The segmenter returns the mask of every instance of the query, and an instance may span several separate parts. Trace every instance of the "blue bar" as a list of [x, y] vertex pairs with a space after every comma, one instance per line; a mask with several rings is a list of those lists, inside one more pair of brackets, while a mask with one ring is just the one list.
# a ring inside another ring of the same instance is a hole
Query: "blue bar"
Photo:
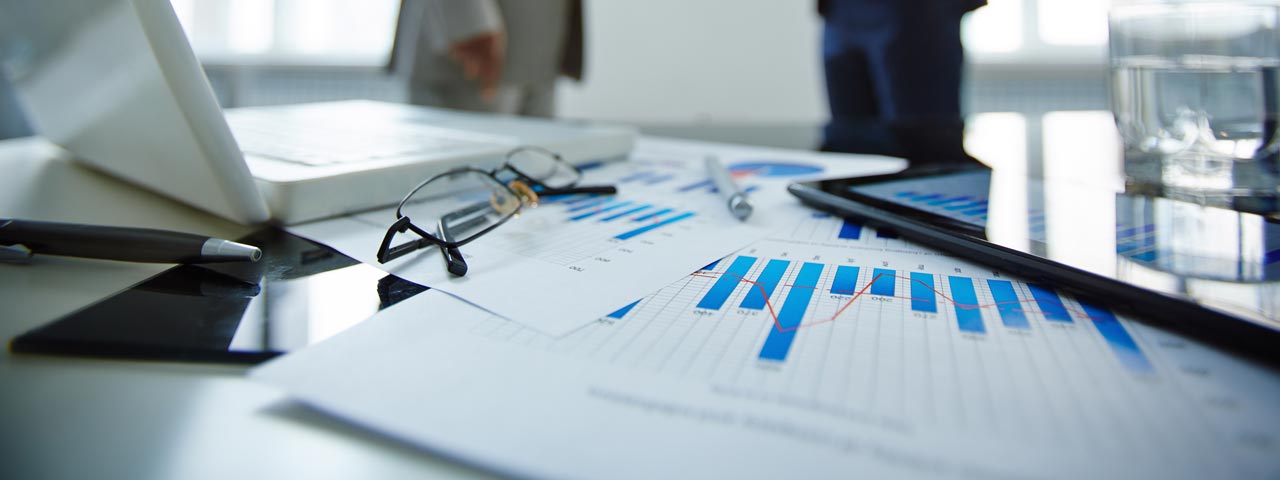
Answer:
[[911, 310], [916, 311], [933, 313], [937, 313], [936, 294], [934, 288], [933, 275], [920, 272], [913, 272], [910, 274], [911, 298]]
[[964, 210], [967, 209], [982, 206], [988, 205], [988, 200], [981, 200], [983, 201], [971, 202], [973, 203], [955, 205], [944, 207], [945, 210], [950, 211]]
[[1150, 233], [1154, 231], [1155, 227], [1154, 225], [1146, 225], [1144, 226], [1134, 227], [1123, 230], [1117, 232], [1117, 238], [1129, 237], [1139, 233], [1144, 233], [1142, 234]]
[[637, 172], [622, 178], [618, 179], [618, 183], [625, 183], [646, 178], [652, 175], [654, 172], [645, 171]]
[[1154, 373], [1154, 367], [1141, 351], [1132, 337], [1123, 326], [1109, 310], [1081, 300], [1080, 304], [1123, 366], [1136, 373]]
[[709, 271], [714, 270], [714, 269], [722, 259], [718, 259], [702, 268], [701, 270], [705, 271]]
[[638, 300], [634, 302], [611, 313], [607, 315], [608, 318], [621, 319], [643, 300]]
[[570, 217], [569, 221], [579, 221], [601, 213], [608, 212], [631, 204], [633, 202], [627, 201], [623, 201], [601, 208], [597, 208], [585, 213], [580, 214], [576, 216]]
[[1142, 248], [1147, 246], [1140, 242], [1126, 242], [1117, 244], [1116, 253], [1124, 253]]
[[929, 194], [919, 195], [911, 198], [911, 200], [918, 202], [922, 202], [930, 200], [937, 199], [943, 195], [939, 193]]
[[896, 239], [900, 237], [897, 234], [891, 231], [878, 229], [877, 228], [876, 233], [877, 238], [890, 239]]
[[1265, 254], [1263, 261], [1264, 265], [1269, 265], [1278, 261], [1280, 261], [1280, 249], [1276, 249], [1278, 250], [1273, 250]]
[[674, 210], [673, 208], [665, 208], [637, 218], [632, 221], [636, 222], [640, 222], [652, 219], [662, 215], [670, 212]]
[[830, 293], [840, 295], [853, 295], [856, 291], [856, 283], [859, 272], [859, 267], [842, 265], [837, 267], [836, 274], [831, 287]]
[[1150, 251], [1129, 255], [1130, 258], [1137, 260], [1149, 262], [1156, 260], [1158, 256], [1158, 252], [1154, 250]]
[[964, 277], [948, 277], [959, 329], [963, 332], [978, 333], [985, 333], [985, 326], [982, 319], [981, 312], [972, 280]]
[[654, 177], [650, 178], [644, 181], [648, 185], [654, 185], [665, 182], [674, 178], [676, 176], [673, 174], [667, 174]]
[[779, 283], [783, 275], [791, 263], [786, 260], [774, 260], [769, 261], [756, 280], [754, 285], [751, 285], [739, 307], [742, 308], [759, 310], [764, 308], [768, 299]]
[[988, 211], [986, 206], [976, 209], [963, 211], [959, 213], [973, 216], [986, 214]]
[[687, 212], [680, 215], [666, 219], [656, 223], [632, 230], [613, 237], [619, 240], [626, 240], [660, 227], [674, 223], [695, 216], [695, 213], [691, 212]]
[[902, 191], [894, 194], [895, 196], [904, 198], [911, 197], [918, 195], [916, 192], [912, 191]]
[[870, 293], [874, 295], [890, 296], [894, 296], [895, 292], [895, 283], [896, 279], [894, 270], [884, 269], [875, 269], [873, 272], [873, 277]]
[[848, 220], [844, 220], [840, 231], [838, 235], [840, 239], [856, 240], [860, 239], [862, 225]]
[[927, 205], [934, 206], [938, 206], [960, 201], [973, 201], [974, 199], [968, 196], [959, 196], [955, 197], [949, 197], [927, 202]]
[[598, 198], [592, 201], [578, 204], [568, 209], [568, 213], [574, 213], [594, 208], [613, 201], [613, 199], [609, 197], [604, 197], [602, 198]]
[[681, 187], [676, 190], [682, 193], [705, 188], [709, 188], [713, 186], [712, 180], [709, 179]]
[[585, 195], [579, 198], [576, 198], [562, 202], [566, 205], [573, 205], [582, 203], [590, 200], [599, 198], [602, 195], [596, 194], [588, 194], [590, 195]]
[[601, 219], [602, 222], [609, 222], [619, 218], [623, 217], [651, 208], [651, 205], [640, 205], [640, 206], [630, 209], [624, 211]]
[[757, 260], [755, 257], [739, 256], [734, 261], [721, 275], [697, 305], [697, 308], [716, 310], [720, 309], [739, 283], [745, 279], [748, 272]]
[[784, 361], [786, 358], [804, 314], [812, 297], [824, 266], [816, 263], [804, 263], [791, 288], [778, 315], [778, 323], [769, 333], [759, 355], [760, 359], [765, 360]]
[[1028, 321], [1023, 311], [1022, 304], [1018, 298], [1011, 282], [1007, 281], [990, 279], [988, 285], [996, 305], [1003, 324], [1007, 327], [1025, 329], [1030, 328]]
[[1072, 322], [1064, 304], [1053, 290], [1046, 286], [1035, 284], [1028, 284], [1028, 287], [1032, 294], [1040, 311], [1045, 315], [1046, 319], [1053, 321], [1068, 322]]

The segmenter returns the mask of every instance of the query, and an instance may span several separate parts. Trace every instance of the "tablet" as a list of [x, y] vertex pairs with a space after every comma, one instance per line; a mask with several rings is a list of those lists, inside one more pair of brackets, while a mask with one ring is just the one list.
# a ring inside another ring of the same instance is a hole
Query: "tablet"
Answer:
[[1213, 206], [1169, 198], [1122, 193], [1125, 186], [1088, 185], [1077, 181], [1030, 180], [1025, 173], [999, 174], [977, 162], [912, 168], [896, 174], [791, 184], [789, 191], [807, 204], [879, 228], [893, 230], [903, 238], [1034, 281], [1046, 282], [1127, 311], [1135, 316], [1275, 363], [1280, 353], [1280, 226], [1273, 206], [1264, 201]]
[[261, 261], [176, 266], [127, 289], [55, 321], [18, 336], [9, 344], [12, 352], [154, 360], [253, 364], [313, 344], [340, 332], [391, 305], [428, 289], [358, 262], [330, 248], [274, 228], [267, 228], [237, 240], [263, 249]]

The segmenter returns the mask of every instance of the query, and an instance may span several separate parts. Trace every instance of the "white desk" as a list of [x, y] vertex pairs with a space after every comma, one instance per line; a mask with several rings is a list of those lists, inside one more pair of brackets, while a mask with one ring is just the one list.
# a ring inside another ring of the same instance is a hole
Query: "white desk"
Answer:
[[[5, 353], [0, 359], [0, 465], [7, 478], [124, 478], [390, 478], [455, 476], [478, 477], [486, 474], [364, 431], [292, 403], [277, 390], [243, 380], [241, 367], [75, 359]], [[70, 163], [65, 152], [39, 139], [0, 140], [0, 216], [171, 229], [234, 239], [249, 230]], [[31, 265], [0, 265], [0, 337], [5, 341], [166, 269], [170, 266], [39, 256]]]

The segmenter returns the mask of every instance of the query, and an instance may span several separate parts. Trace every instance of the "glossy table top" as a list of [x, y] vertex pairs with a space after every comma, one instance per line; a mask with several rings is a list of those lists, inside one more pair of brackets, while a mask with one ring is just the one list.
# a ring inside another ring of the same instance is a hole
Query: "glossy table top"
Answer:
[[[243, 379], [244, 366], [119, 361], [7, 354], [0, 356], [0, 431], [0, 461], [12, 478], [417, 478], [425, 476], [483, 477], [487, 474], [342, 423], [294, 403], [278, 391]], [[247, 228], [220, 220], [68, 162], [62, 151], [39, 139], [0, 140], [0, 217], [20, 217], [72, 222], [92, 222], [187, 231], [226, 238], [247, 234]], [[0, 265], [0, 337], [6, 341], [164, 270], [167, 266], [42, 256], [30, 265]]]

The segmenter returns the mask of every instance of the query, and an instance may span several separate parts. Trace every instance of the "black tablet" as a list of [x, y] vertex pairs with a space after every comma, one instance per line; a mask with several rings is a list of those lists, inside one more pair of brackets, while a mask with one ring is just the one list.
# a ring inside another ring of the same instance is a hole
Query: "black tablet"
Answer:
[[379, 310], [428, 289], [355, 261], [333, 249], [270, 227], [237, 240], [263, 249], [261, 261], [177, 266], [67, 316], [16, 337], [9, 346], [13, 352], [155, 360], [230, 363], [256, 363], [323, 340], [369, 317]]
[[1091, 185], [1076, 181], [1029, 179], [1025, 172], [997, 173], [976, 162], [912, 168], [896, 174], [791, 184], [789, 191], [807, 204], [877, 228], [893, 229], [902, 237], [975, 262], [1107, 302], [1134, 315], [1275, 363], [1280, 357], [1280, 226], [1272, 204], [1256, 199], [1218, 206], [1176, 199], [1123, 193], [1124, 185]]

